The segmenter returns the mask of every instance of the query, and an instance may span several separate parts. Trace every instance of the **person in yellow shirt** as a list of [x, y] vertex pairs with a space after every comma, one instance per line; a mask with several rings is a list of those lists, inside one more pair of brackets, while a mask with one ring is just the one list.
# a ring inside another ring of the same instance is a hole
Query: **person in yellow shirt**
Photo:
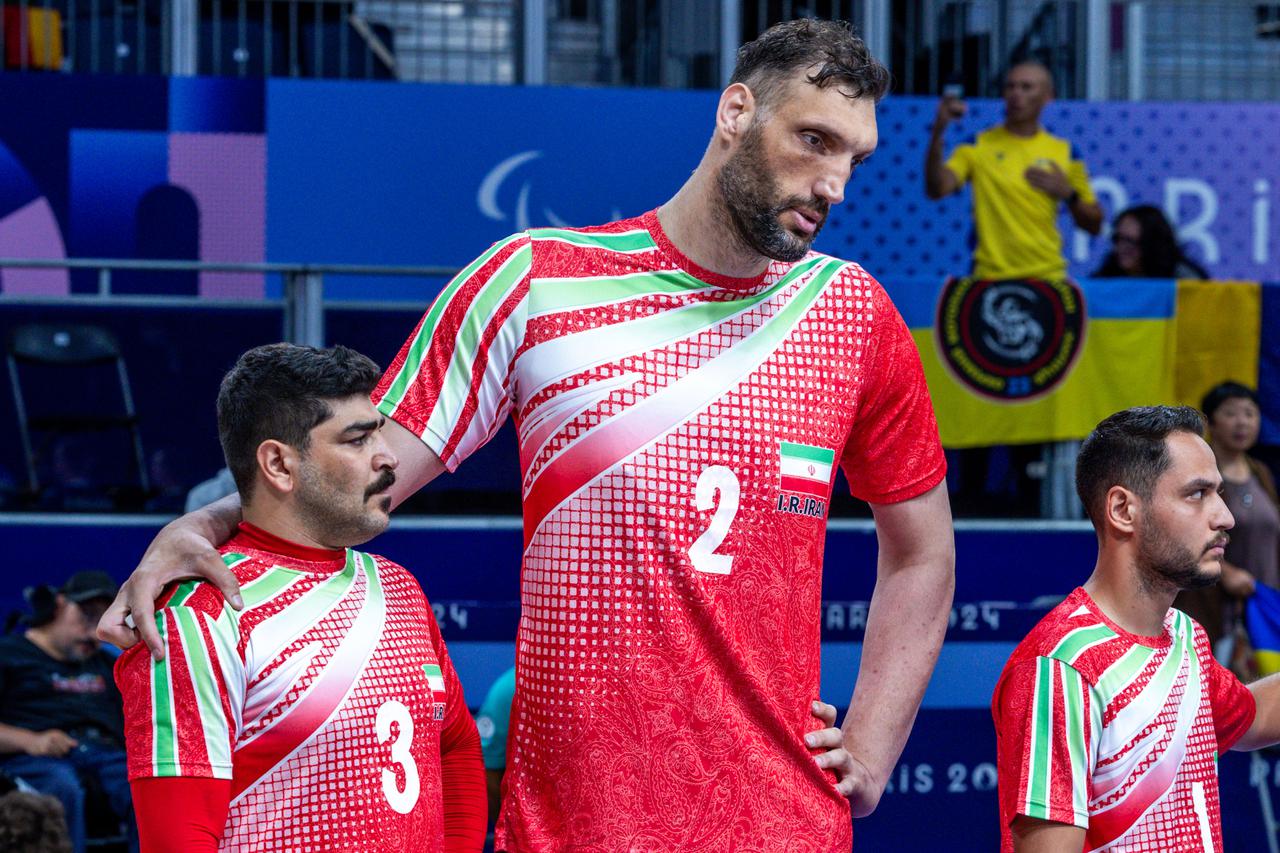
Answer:
[[1040, 115], [1055, 93], [1049, 69], [1035, 61], [1025, 61], [1009, 69], [1004, 86], [1005, 122], [981, 132], [972, 140], [957, 146], [948, 160], [943, 159], [945, 128], [968, 111], [960, 97], [946, 96], [939, 104], [925, 163], [926, 194], [936, 200], [958, 191], [967, 181], [973, 184], [973, 207], [977, 238], [971, 275], [981, 279], [1063, 278], [1067, 267], [1057, 223], [1058, 206], [1065, 204], [1077, 226], [1094, 235], [1100, 232], [1104, 215], [1089, 184], [1087, 169], [1074, 145], [1047, 132], [1040, 124]]

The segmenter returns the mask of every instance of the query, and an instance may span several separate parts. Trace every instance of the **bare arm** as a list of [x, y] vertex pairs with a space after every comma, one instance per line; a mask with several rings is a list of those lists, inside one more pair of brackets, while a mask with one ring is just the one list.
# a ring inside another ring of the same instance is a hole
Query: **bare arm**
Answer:
[[1101, 206], [1097, 202], [1087, 203], [1077, 199], [1074, 203], [1069, 203], [1068, 208], [1073, 220], [1078, 227], [1090, 234], [1096, 236], [1101, 232], [1104, 216]]
[[[239, 494], [233, 494], [171, 522], [158, 533], [130, 578], [126, 580], [112, 604], [105, 612], [98, 626], [98, 637], [124, 648], [142, 639], [157, 661], [164, 658], [164, 649], [155, 625], [153, 604], [168, 584], [184, 578], [198, 578], [214, 584], [235, 608], [243, 606], [238, 585], [232, 572], [226, 568], [216, 548], [230, 539], [242, 518]], [[396, 481], [390, 492], [395, 506], [446, 469], [436, 454], [405, 428], [390, 419], [384, 427], [386, 440], [399, 461]]]
[[1272, 745], [1280, 741], [1280, 674], [1274, 674], [1247, 685], [1253, 695], [1256, 705], [1256, 714], [1252, 724], [1245, 734], [1231, 749], [1241, 751], [1248, 751]]
[[939, 104], [926, 153], [926, 157], [924, 170], [926, 195], [931, 199], [940, 199], [957, 191], [960, 187], [960, 182], [952, 171], [944, 163], [944, 136], [946, 128], [953, 119], [963, 116], [968, 109], [962, 100], [954, 98], [944, 98]]
[[1084, 848], [1086, 829], [1074, 825], [1054, 822], [1018, 815], [1013, 821], [1011, 825], [1015, 853], [1077, 853]]
[[39, 732], [6, 724], [0, 724], [0, 754], [21, 753], [36, 756], [62, 757], [78, 745], [78, 741], [59, 729], [50, 729]]
[[[946, 630], [954, 589], [954, 545], [950, 508], [944, 483], [918, 497], [900, 503], [873, 505], [879, 545], [878, 576], [869, 612], [858, 677], [848, 711], [842, 726], [844, 748], [857, 771], [842, 778], [855, 818], [873, 812], [904, 746], [938, 656]], [[819, 757], [823, 766], [835, 766], [829, 752]]]

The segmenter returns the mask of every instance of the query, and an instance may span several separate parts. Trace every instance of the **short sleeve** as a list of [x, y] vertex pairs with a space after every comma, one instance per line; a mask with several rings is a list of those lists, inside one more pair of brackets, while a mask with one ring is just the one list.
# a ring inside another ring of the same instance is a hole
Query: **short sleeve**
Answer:
[[1252, 725], [1256, 715], [1256, 703], [1252, 692], [1227, 669], [1210, 656], [1202, 656], [1208, 671], [1209, 690], [1219, 754], [1225, 753], [1244, 736]]
[[[154, 777], [185, 777], [232, 778], [232, 748], [238, 714], [230, 697], [244, 695], [244, 667], [237, 651], [239, 628], [230, 608], [221, 604], [221, 596], [191, 582], [180, 585], [168, 602], [156, 612], [156, 621], [166, 659], [156, 662], [141, 643], [127, 649], [115, 663], [115, 679], [122, 695], [129, 780]], [[218, 603], [207, 606], [187, 606], [196, 595], [208, 601], [216, 596]]]
[[1075, 669], [1058, 659], [1035, 656], [1016, 664], [1001, 678], [993, 704], [998, 743], [998, 783], [1002, 820], [1009, 823], [1018, 815], [1087, 828], [1090, 779], [1094, 763], [1092, 693], [1086, 681]]
[[871, 333], [863, 366], [863, 381], [855, 411], [853, 424], [840, 459], [853, 496], [872, 503], [895, 503], [918, 496], [938, 484], [946, 474], [946, 463], [919, 355], [908, 328], [882, 287], [873, 281]]
[[495, 434], [511, 409], [511, 367], [524, 335], [532, 244], [527, 234], [518, 234], [498, 243], [460, 272], [445, 288], [423, 316], [413, 334], [409, 337], [373, 392], [372, 399], [379, 411], [416, 434], [452, 471]]
[[950, 157], [945, 163], [946, 168], [952, 172], [961, 185], [965, 184], [971, 179], [976, 162], [977, 151], [974, 142], [969, 141], [956, 146]]
[[485, 768], [500, 770], [506, 767], [506, 745], [515, 683], [514, 669], [510, 669], [498, 678], [490, 688], [477, 715], [477, 724], [480, 734]]
[[1081, 201], [1092, 204], [1096, 202], [1096, 196], [1091, 188], [1087, 167], [1079, 148], [1075, 144], [1071, 144], [1070, 157], [1068, 164], [1067, 173], [1068, 181], [1074, 190], [1079, 194]]

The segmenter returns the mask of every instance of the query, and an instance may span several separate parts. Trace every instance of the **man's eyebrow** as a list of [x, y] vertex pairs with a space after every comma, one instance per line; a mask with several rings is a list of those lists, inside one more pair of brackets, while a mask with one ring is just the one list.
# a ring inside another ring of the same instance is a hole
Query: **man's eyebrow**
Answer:
[[349, 425], [343, 430], [343, 433], [356, 432], [366, 432], [375, 430], [384, 424], [386, 420], [385, 416], [379, 420], [372, 420], [356, 422]]
[[1216, 491], [1220, 488], [1220, 484], [1208, 479], [1202, 478], [1198, 478], [1189, 482], [1184, 488], [1188, 492], [1199, 490], [1205, 490]]

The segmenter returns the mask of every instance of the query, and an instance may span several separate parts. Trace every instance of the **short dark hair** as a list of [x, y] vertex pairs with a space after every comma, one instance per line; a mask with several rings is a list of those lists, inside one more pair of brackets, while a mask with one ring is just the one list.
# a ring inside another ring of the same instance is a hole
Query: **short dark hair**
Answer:
[[870, 53], [865, 43], [846, 22], [804, 18], [774, 25], [738, 50], [735, 68], [729, 83], [741, 83], [747, 86], [759, 102], [766, 105], [798, 70], [817, 67], [806, 79], [821, 89], [836, 84], [852, 98], [868, 98], [878, 102], [890, 88], [890, 73]]
[[1257, 393], [1246, 385], [1232, 381], [1225, 381], [1213, 387], [1206, 393], [1201, 402], [1201, 410], [1207, 420], [1211, 422], [1216, 410], [1231, 399], [1247, 399], [1260, 406], [1260, 402]]
[[1188, 406], [1151, 406], [1132, 408], [1115, 413], [1102, 421], [1083, 442], [1076, 462], [1076, 486], [1078, 495], [1095, 528], [1100, 528], [1103, 502], [1108, 491], [1116, 484], [1130, 489], [1144, 499], [1150, 499], [1157, 480], [1170, 464], [1166, 438], [1177, 431], [1202, 436], [1205, 422], [1198, 411]]
[[327, 401], [344, 399], [357, 394], [368, 395], [376, 385], [382, 372], [370, 358], [341, 345], [328, 350], [280, 342], [255, 348], [244, 353], [221, 383], [217, 403], [218, 430], [225, 459], [243, 501], [248, 501], [252, 495], [257, 450], [262, 442], [273, 438], [305, 453], [310, 431], [333, 415]]

